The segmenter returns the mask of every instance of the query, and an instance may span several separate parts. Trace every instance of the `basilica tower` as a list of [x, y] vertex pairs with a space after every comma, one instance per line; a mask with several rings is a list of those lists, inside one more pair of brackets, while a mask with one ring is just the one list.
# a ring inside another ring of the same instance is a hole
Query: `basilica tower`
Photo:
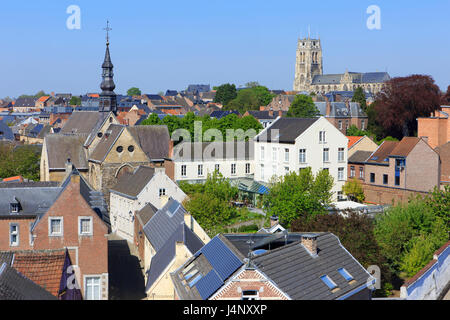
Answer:
[[295, 78], [294, 85], [294, 91], [309, 91], [310, 86], [315, 75], [323, 75], [323, 63], [321, 42], [320, 39], [311, 39], [309, 36], [308, 38], [300, 39], [298, 41], [296, 60]]

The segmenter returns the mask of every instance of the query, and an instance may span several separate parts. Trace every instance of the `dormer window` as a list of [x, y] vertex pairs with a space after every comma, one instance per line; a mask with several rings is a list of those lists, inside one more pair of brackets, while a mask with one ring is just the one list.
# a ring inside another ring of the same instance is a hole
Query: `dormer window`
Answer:
[[11, 213], [15, 214], [19, 213], [20, 207], [19, 203], [12, 203], [10, 204], [11, 212]]

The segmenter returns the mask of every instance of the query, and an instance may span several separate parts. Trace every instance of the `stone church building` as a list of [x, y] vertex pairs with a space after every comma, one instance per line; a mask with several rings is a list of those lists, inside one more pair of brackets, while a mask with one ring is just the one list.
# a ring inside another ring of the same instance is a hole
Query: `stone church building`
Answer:
[[324, 94], [333, 91], [353, 91], [361, 86], [365, 91], [375, 94], [379, 92], [383, 87], [385, 82], [391, 79], [387, 72], [373, 72], [367, 73], [349, 72], [347, 71], [343, 74], [323, 74], [323, 59], [322, 48], [320, 39], [313, 39], [309, 38], [299, 39], [297, 49], [294, 88], [294, 91], [301, 92], [313, 92], [317, 94]]

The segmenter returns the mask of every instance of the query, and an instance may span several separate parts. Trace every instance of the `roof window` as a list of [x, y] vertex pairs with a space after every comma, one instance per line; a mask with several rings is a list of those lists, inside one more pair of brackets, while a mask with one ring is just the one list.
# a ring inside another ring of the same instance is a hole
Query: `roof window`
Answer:
[[327, 286], [328, 286], [330, 290], [333, 290], [337, 288], [336, 282], [335, 284], [328, 275], [325, 275], [320, 278]]
[[350, 281], [354, 280], [353, 276], [344, 268], [339, 269], [338, 271], [346, 280], [350, 282]]

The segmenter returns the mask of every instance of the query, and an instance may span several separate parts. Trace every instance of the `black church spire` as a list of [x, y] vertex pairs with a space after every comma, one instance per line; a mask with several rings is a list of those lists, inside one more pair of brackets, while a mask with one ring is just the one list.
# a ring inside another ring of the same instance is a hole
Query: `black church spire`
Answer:
[[109, 31], [113, 30], [109, 26], [109, 20], [105, 29], [107, 32], [107, 37], [105, 58], [102, 67], [103, 71], [102, 76], [103, 80], [100, 86], [102, 92], [100, 95], [100, 105], [99, 112], [111, 112], [117, 113], [117, 98], [114, 90], [116, 86], [113, 79], [114, 75], [113, 70], [114, 67], [111, 61], [109, 46]]

